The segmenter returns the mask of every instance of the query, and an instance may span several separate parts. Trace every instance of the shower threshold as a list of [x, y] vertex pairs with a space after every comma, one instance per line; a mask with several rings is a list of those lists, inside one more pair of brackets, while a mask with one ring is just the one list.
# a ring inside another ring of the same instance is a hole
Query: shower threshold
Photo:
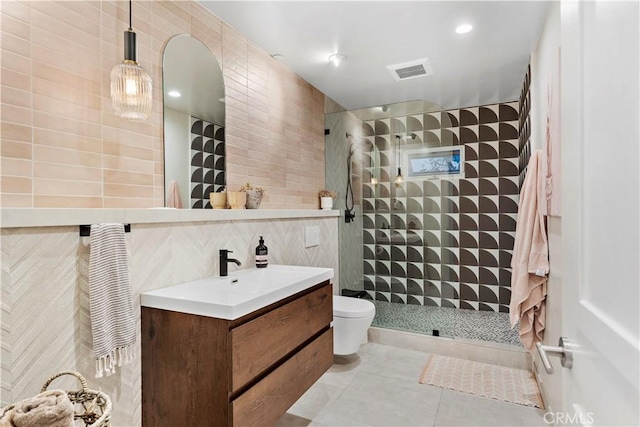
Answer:
[[372, 326], [377, 327], [417, 333], [457, 339], [467, 339], [523, 347], [519, 338], [518, 327], [511, 328], [508, 313], [504, 313], [451, 308], [403, 304], [378, 301], [372, 301], [376, 307], [376, 314], [373, 321]]

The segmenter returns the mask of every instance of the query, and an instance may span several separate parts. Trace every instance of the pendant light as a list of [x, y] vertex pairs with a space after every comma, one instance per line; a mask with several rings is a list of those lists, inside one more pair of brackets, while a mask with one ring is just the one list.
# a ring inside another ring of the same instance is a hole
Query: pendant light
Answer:
[[397, 143], [397, 174], [395, 178], [395, 185], [396, 187], [400, 187], [403, 183], [404, 179], [402, 175], [400, 163], [400, 142], [401, 138], [400, 134], [395, 136]]
[[111, 95], [112, 107], [114, 111], [119, 117], [132, 120], [142, 120], [147, 118], [150, 114], [152, 110], [152, 80], [143, 68], [136, 62], [136, 33], [132, 31], [131, 20], [131, 0], [129, 2], [129, 29], [124, 32], [124, 58], [123, 62], [113, 67], [111, 71]]

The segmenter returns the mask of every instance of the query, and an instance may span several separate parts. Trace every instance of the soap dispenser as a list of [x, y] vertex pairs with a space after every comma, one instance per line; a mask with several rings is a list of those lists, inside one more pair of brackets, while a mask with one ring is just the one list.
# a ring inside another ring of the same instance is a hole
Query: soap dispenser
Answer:
[[260, 236], [259, 243], [255, 250], [256, 257], [255, 258], [256, 268], [266, 268], [268, 264], [268, 248], [264, 245], [264, 241], [263, 236]]

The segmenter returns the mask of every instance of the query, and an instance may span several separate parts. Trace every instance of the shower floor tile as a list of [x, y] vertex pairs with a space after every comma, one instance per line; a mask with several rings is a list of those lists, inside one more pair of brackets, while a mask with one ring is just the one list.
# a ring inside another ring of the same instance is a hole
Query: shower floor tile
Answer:
[[544, 410], [490, 399], [418, 383], [419, 374], [430, 356], [426, 353], [373, 343], [362, 345], [359, 354], [346, 357], [336, 357], [334, 364], [289, 410], [277, 423], [276, 427], [297, 426], [467, 426], [545, 426], [543, 418]]
[[519, 346], [523, 346], [519, 338], [518, 327], [511, 329], [509, 315], [505, 313], [416, 305], [394, 303], [379, 301], [372, 301], [376, 307], [376, 313], [372, 326], [432, 335], [434, 329], [439, 331], [440, 336], [452, 338], [461, 338], [509, 344]]

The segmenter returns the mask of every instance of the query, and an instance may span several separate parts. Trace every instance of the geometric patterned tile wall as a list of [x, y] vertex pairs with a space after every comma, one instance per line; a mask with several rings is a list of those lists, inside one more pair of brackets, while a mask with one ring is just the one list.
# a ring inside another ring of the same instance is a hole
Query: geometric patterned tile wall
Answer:
[[[363, 121], [363, 205], [364, 219], [363, 251], [364, 285], [371, 299], [391, 302], [479, 310], [508, 312], [511, 274], [510, 264], [513, 247], [519, 190], [519, 142], [518, 101], [484, 106], [367, 121]], [[394, 180], [402, 150], [419, 150], [447, 146], [464, 146], [464, 176], [404, 181], [401, 186], [396, 186]]]
[[225, 143], [224, 128], [218, 125], [210, 123], [192, 116], [191, 122], [190, 179], [191, 189], [190, 204], [192, 208], [211, 209], [209, 193], [217, 191], [225, 186]]
[[522, 186], [526, 172], [527, 167], [531, 154], [531, 120], [530, 116], [531, 104], [530, 86], [531, 78], [531, 67], [529, 63], [524, 80], [519, 102], [519, 167], [520, 171], [519, 178], [519, 185]]
[[[269, 263], [335, 268], [334, 293], [339, 282], [338, 257], [338, 218], [302, 218], [296, 219], [221, 221], [169, 224], [132, 224], [132, 230], [126, 236], [130, 259], [131, 282], [138, 321], [136, 357], [132, 363], [117, 369], [116, 374], [98, 379], [94, 377], [95, 366], [92, 357], [92, 341], [88, 297], [89, 237], [79, 237], [77, 227], [5, 228], [1, 229], [1, 280], [0, 335], [2, 356], [0, 360], [0, 407], [38, 393], [47, 377], [62, 370], [77, 370], [87, 378], [89, 388], [101, 390], [109, 395], [113, 403], [112, 422], [114, 426], [141, 426], [141, 379], [139, 313], [139, 296], [141, 292], [218, 274], [218, 249], [228, 248], [234, 251], [234, 255], [243, 265], [232, 269], [253, 267], [258, 236], [264, 235], [269, 251]], [[319, 246], [305, 248], [304, 229], [309, 226], [318, 226], [323, 238]], [[77, 384], [71, 378], [57, 380], [55, 385], [63, 389], [77, 389]]]

